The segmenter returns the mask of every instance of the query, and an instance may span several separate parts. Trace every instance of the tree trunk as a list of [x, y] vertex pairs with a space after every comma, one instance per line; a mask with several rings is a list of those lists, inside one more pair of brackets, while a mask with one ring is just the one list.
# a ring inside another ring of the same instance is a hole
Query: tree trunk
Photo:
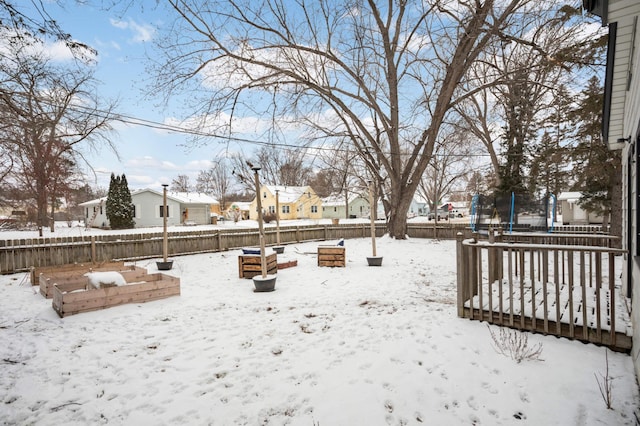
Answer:
[[55, 202], [54, 197], [52, 194], [51, 205], [51, 214], [49, 223], [50, 225], [50, 232], [53, 233], [55, 232]]
[[397, 191], [392, 192], [392, 196], [390, 202], [390, 210], [388, 222], [388, 233], [390, 237], [397, 239], [406, 239], [407, 229], [407, 216], [413, 197], [413, 192], [410, 187], [405, 186]]
[[43, 188], [38, 192], [36, 204], [37, 212], [37, 224], [39, 235], [39, 237], [43, 237], [43, 229], [47, 224], [47, 198]]

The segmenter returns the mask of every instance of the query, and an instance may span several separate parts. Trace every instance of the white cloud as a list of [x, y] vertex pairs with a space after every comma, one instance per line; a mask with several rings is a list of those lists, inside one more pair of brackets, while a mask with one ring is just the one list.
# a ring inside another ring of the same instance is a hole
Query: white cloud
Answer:
[[166, 170], [173, 171], [181, 169], [173, 163], [169, 161], [163, 160], [159, 160], [153, 157], [149, 156], [145, 156], [131, 159], [126, 162], [126, 167], [134, 169], [143, 169], [147, 168], [157, 170]]
[[205, 170], [210, 168], [213, 166], [213, 162], [209, 160], [203, 160], [193, 160], [186, 163], [184, 167], [185, 170], [198, 171]]
[[134, 43], [138, 43], [150, 41], [153, 37], [155, 33], [155, 29], [151, 25], [145, 24], [139, 24], [130, 18], [126, 21], [113, 19], [110, 20], [111, 25], [119, 29], [131, 31], [132, 35], [130, 41]]

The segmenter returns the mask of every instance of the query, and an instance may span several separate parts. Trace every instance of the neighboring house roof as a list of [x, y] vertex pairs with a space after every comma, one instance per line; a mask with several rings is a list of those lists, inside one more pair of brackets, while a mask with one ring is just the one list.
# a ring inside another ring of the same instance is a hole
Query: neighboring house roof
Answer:
[[[344, 194], [334, 194], [322, 199], [322, 205], [326, 207], [335, 206], [344, 206], [345, 203]], [[367, 198], [363, 195], [355, 193], [352, 193], [349, 198], [349, 203], [351, 203], [359, 197], [366, 199]]]
[[295, 202], [300, 199], [302, 195], [310, 191], [312, 189], [308, 186], [293, 186], [271, 185], [264, 185], [274, 196], [278, 190], [278, 201], [282, 203], [291, 203]]
[[100, 198], [91, 200], [78, 204], [79, 206], [83, 206], [83, 207], [87, 206], [98, 205], [98, 204], [106, 202], [107, 197], [102, 197]]
[[228, 203], [228, 207], [227, 210], [230, 210], [234, 205], [238, 207], [240, 210], [245, 211], [250, 210], [251, 202], [241, 202], [236, 201]]
[[214, 198], [210, 196], [203, 193], [176, 192], [167, 192], [167, 196], [181, 203], [186, 204], [219, 204], [219, 202]]
[[[169, 191], [167, 193], [167, 198], [182, 204], [219, 204], [219, 202], [214, 198], [208, 195], [201, 193], [173, 192]], [[131, 191], [131, 196], [133, 197], [139, 193], [150, 192], [162, 197], [164, 192], [146, 188]], [[78, 206], [91, 206], [106, 202], [107, 196], [81, 203]]]
[[567, 201], [571, 203], [575, 203], [576, 202], [581, 198], [582, 194], [581, 192], [562, 192], [557, 198], [558, 201]]

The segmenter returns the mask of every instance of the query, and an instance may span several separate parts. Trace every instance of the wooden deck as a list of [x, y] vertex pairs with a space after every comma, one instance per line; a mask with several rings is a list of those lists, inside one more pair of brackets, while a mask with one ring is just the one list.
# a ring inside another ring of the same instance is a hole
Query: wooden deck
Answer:
[[592, 246], [545, 244], [539, 241], [535, 244], [463, 240], [461, 235], [458, 241], [458, 316], [528, 331], [553, 335], [607, 346], [616, 351], [630, 352], [631, 346], [631, 325], [627, 301], [622, 292], [621, 259], [622, 250], [599, 246]]

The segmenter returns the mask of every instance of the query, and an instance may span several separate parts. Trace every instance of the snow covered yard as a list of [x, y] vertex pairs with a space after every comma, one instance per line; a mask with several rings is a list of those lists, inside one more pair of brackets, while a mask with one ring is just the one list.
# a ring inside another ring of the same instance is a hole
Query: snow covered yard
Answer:
[[[599, 347], [541, 335], [529, 335], [528, 346], [542, 345], [541, 359], [518, 362], [496, 352], [487, 324], [456, 317], [455, 242], [414, 239], [399, 242], [385, 237], [377, 240], [378, 254], [384, 256], [383, 267], [367, 267], [365, 256], [370, 255], [370, 239], [346, 240], [347, 268], [319, 268], [314, 254], [319, 243], [289, 245], [277, 261], [298, 260], [298, 266], [279, 270], [275, 293], [254, 293], [252, 280], [238, 278], [237, 251], [177, 257], [170, 273], [181, 278], [181, 296], [142, 304], [127, 305], [60, 318], [24, 274], [1, 276], [0, 346], [0, 418], [4, 424], [63, 424], [314, 425], [409, 425], [424, 424], [635, 425], [640, 400], [630, 357]], [[606, 371], [605, 352], [608, 356], [614, 409], [608, 411], [598, 385]], [[155, 272], [155, 259], [136, 264]]]

